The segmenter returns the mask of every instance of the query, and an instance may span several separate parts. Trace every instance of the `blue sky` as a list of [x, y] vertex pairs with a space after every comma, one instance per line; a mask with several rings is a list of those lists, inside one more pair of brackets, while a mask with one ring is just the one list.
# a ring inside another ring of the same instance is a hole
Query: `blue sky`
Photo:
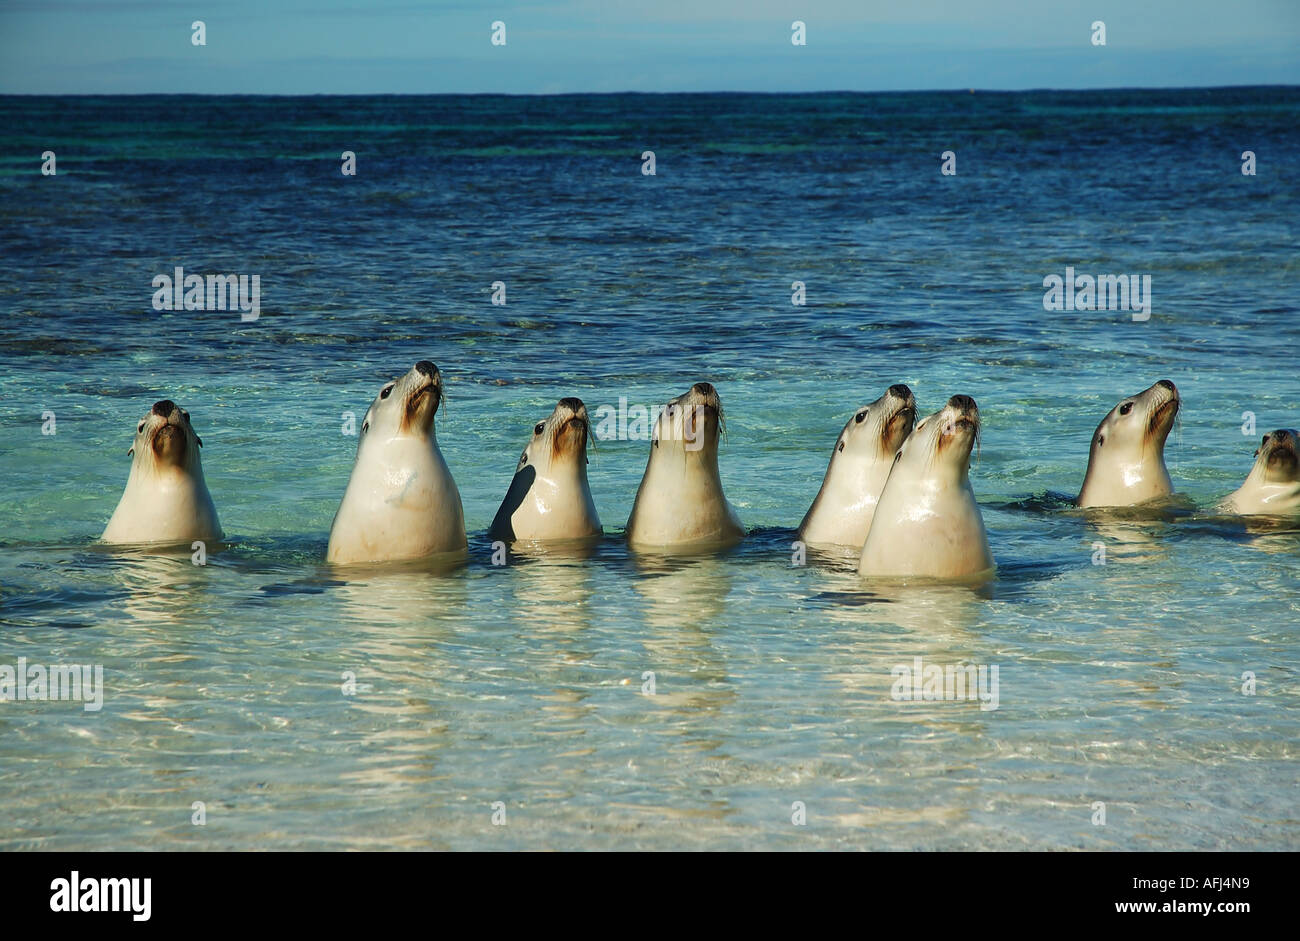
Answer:
[[[860, 90], [1300, 84], [1300, 0], [662, 0], [447, 0], [193, 0], [0, 0], [0, 93], [375, 93]], [[794, 19], [807, 23], [807, 46], [795, 48], [789, 40]], [[197, 19], [206, 23], [207, 46], [192, 46], [190, 24]], [[1090, 25], [1097, 19], [1106, 23], [1106, 47], [1092, 46]], [[506, 46], [490, 44], [491, 23], [506, 22]]]

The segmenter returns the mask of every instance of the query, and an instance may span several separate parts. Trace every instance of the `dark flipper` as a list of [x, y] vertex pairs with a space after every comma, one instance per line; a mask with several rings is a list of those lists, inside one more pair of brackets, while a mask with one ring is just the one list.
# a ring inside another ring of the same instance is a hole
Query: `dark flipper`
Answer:
[[528, 465], [515, 474], [507, 493], [488, 531], [489, 538], [509, 543], [515, 540], [512, 524], [513, 513], [522, 505], [537, 475], [534, 467]]

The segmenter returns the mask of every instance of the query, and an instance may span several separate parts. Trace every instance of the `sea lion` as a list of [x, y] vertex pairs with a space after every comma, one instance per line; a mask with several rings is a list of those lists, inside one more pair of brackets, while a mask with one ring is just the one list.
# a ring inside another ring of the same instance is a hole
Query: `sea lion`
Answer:
[[134, 442], [128, 454], [133, 460], [124, 492], [101, 537], [104, 542], [120, 544], [164, 543], [171, 544], [220, 540], [223, 534], [202, 471], [200, 453], [202, 442], [192, 427], [189, 413], [166, 398], [155, 403], [137, 425]]
[[893, 464], [894, 456], [913, 429], [916, 413], [915, 399], [907, 385], [895, 384], [874, 402], [861, 408], [849, 419], [838, 438], [819, 492], [799, 527], [798, 538], [806, 543], [846, 545], [859, 549], [865, 541], [883, 486]]
[[1133, 505], [1170, 494], [1173, 488], [1163, 457], [1164, 445], [1180, 406], [1179, 394], [1173, 382], [1162, 379], [1144, 391], [1117, 404], [1099, 424], [1092, 440], [1088, 467], [1077, 503], [1080, 508]]
[[1260, 446], [1255, 453], [1255, 462], [1241, 487], [1224, 499], [1220, 505], [1226, 512], [1242, 515], [1294, 515], [1300, 512], [1300, 461], [1297, 456], [1300, 433], [1293, 429], [1278, 429], [1264, 436]]
[[434, 554], [466, 550], [467, 542], [460, 493], [437, 445], [433, 418], [443, 398], [441, 374], [433, 363], [421, 360], [406, 374], [384, 386], [369, 407], [362, 424], [354, 466], [330, 532], [327, 560], [334, 563], [375, 562], [420, 558]]
[[910, 577], [965, 578], [991, 573], [994, 564], [981, 514], [968, 477], [970, 454], [980, 432], [979, 408], [970, 396], [954, 395], [943, 409], [922, 420], [899, 449], [883, 489], [858, 562], [861, 575], [901, 578]]
[[744, 537], [744, 528], [724, 496], [718, 468], [718, 445], [724, 418], [718, 393], [709, 382], [697, 382], [685, 393], [669, 401], [655, 422], [649, 458], [626, 528], [629, 545], [646, 547], [719, 546], [735, 543]]
[[566, 540], [600, 536], [602, 529], [587, 480], [587, 445], [590, 432], [587, 410], [579, 398], [561, 398], [549, 418], [536, 424], [520, 458], [508, 491], [489, 529], [489, 538], [506, 542]]

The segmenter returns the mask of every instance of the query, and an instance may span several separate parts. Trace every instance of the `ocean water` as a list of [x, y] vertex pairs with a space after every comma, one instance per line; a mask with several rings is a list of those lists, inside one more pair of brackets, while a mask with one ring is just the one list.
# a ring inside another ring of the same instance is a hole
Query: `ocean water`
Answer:
[[[1297, 217], [1300, 212], [1300, 89], [1255, 88], [1153, 92], [327, 98], [165, 97], [0, 98], [0, 665], [102, 664], [103, 709], [72, 702], [0, 702], [0, 849], [1299, 849], [1300, 529], [1220, 518], [1211, 504], [1241, 483], [1263, 432], [1300, 425]], [[620, 540], [648, 451], [646, 441], [598, 441], [588, 472], [607, 537], [588, 557], [533, 555], [493, 567], [486, 533], [532, 426], [564, 395], [606, 405], [660, 403], [704, 378], [718, 386], [727, 414], [721, 476], [750, 536], [728, 554], [648, 564]], [[896, 381], [912, 386], [924, 415], [958, 392], [978, 400], [984, 431], [971, 474], [1000, 570], [989, 586], [884, 588], [859, 581], [850, 558], [791, 565], [791, 545], [845, 419]], [[407, 565], [352, 572], [323, 563], [327, 534], [356, 450], [342, 414], [362, 414], [380, 385], [426, 357], [441, 367], [449, 398], [437, 436], [464, 498], [470, 562], [450, 574]], [[164, 396], [186, 406], [203, 441], [204, 472], [231, 544], [198, 567], [184, 554], [109, 551], [95, 542], [123, 490], [134, 423]], [[1115, 402], [1163, 377], [1178, 383], [1185, 405], [1165, 455], [1181, 497], [1160, 512], [1088, 518], [1072, 510], [1096, 423]], [[260, 275], [262, 315], [151, 309], [152, 277], [174, 269]], [[1066, 270], [1151, 275], [1152, 314], [1044, 310], [1042, 280]], [[997, 665], [999, 703], [892, 701], [894, 665]], [[340, 174], [342, 151], [356, 153], [356, 177]], [[45, 150], [57, 154], [57, 176], [39, 173]], [[806, 306], [791, 305], [792, 281], [806, 284]], [[506, 282], [506, 306], [490, 303], [494, 281]], [[939, 172], [945, 150], [956, 153], [956, 176]]]

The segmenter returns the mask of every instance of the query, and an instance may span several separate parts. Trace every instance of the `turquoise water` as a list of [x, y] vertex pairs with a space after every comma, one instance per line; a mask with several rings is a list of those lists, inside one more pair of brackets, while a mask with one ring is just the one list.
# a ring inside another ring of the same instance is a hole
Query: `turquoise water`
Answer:
[[[1244, 478], [1263, 432], [1300, 424], [1296, 228], [1300, 93], [1292, 88], [1223, 91], [895, 95], [285, 99], [0, 99], [0, 312], [0, 664], [102, 664], [103, 710], [68, 702], [0, 702], [0, 847], [7, 849], [457, 848], [1296, 849], [1300, 530], [1218, 518], [1209, 507]], [[717, 385], [728, 415], [722, 481], [751, 535], [720, 557], [653, 563], [629, 555], [619, 538], [646, 461], [645, 441], [599, 441], [588, 471], [607, 537], [588, 557], [519, 557], [494, 568], [485, 534], [532, 427], [566, 394], [596, 406], [661, 403], [704, 378]], [[988, 587], [872, 588], [846, 559], [791, 566], [791, 543], [845, 419], [895, 381], [909, 384], [925, 414], [959, 391], [977, 398], [985, 426], [971, 474], [1000, 574]], [[450, 397], [437, 436], [464, 498], [471, 561], [450, 575], [411, 565], [352, 572], [324, 565], [325, 540], [356, 450], [342, 413], [361, 415], [380, 385], [425, 357], [439, 364]], [[163, 396], [187, 408], [204, 443], [204, 470], [231, 545], [198, 568], [184, 555], [119, 553], [94, 545], [124, 486], [134, 423]], [[1086, 518], [1072, 510], [1095, 424], [1116, 401], [1163, 377], [1177, 382], [1185, 407], [1165, 453], [1180, 499], [1158, 513]], [[262, 316], [151, 310], [151, 278], [174, 269], [261, 274]], [[1043, 310], [1043, 277], [1077, 271], [1152, 275], [1153, 316]], [[892, 666], [923, 661], [999, 666], [1000, 703], [892, 701]], [[340, 176], [340, 151], [358, 153], [358, 176]], [[939, 175], [940, 151], [957, 152], [957, 177]], [[40, 176], [38, 154], [58, 153], [58, 176]], [[1242, 150], [1258, 153], [1258, 176], [1240, 174]], [[806, 282], [808, 306], [790, 305], [793, 280]], [[657, 175], [641, 175], [643, 150], [656, 150]], [[507, 282], [507, 306], [489, 303], [495, 280]]]

